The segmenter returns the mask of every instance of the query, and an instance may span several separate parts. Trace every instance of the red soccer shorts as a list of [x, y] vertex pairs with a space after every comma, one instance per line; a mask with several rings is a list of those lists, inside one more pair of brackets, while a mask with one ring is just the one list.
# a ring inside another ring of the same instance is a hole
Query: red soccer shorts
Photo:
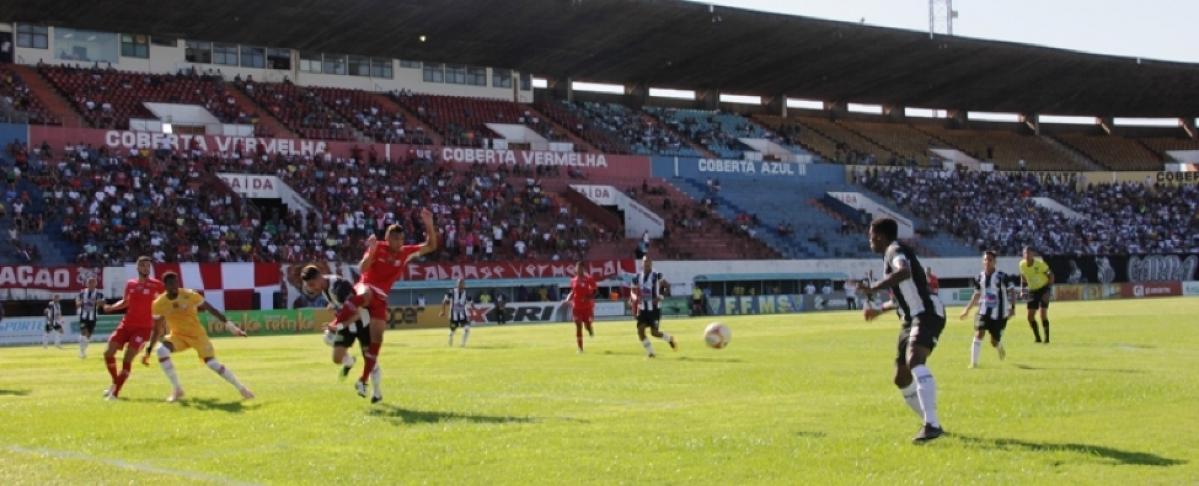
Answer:
[[113, 343], [117, 344], [117, 350], [119, 350], [127, 345], [130, 352], [138, 352], [150, 339], [152, 332], [152, 328], [129, 327], [123, 321], [108, 339], [109, 343]]
[[588, 305], [584, 306], [580, 305], [574, 305], [572, 308], [573, 321], [584, 322], [592, 322], [594, 319], [594, 305]]
[[371, 320], [379, 320], [386, 321], [388, 318], [388, 299], [386, 293], [371, 285], [363, 283], [358, 283], [355, 287], [355, 292], [360, 293], [367, 291], [370, 295], [370, 302], [364, 306], [368, 311]]

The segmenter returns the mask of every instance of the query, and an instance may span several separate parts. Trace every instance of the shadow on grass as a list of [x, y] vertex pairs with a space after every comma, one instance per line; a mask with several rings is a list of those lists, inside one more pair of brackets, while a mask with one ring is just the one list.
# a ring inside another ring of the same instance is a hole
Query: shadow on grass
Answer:
[[461, 421], [486, 424], [529, 423], [536, 422], [531, 418], [527, 417], [478, 415], [453, 412], [431, 411], [412, 410], [389, 404], [377, 405], [368, 412], [372, 416], [382, 418], [398, 424], [422, 424]]
[[1035, 452], [1069, 452], [1103, 459], [1113, 464], [1124, 465], [1167, 466], [1174, 466], [1186, 464], [1184, 460], [1167, 458], [1148, 452], [1129, 451], [1096, 445], [1073, 443], [1041, 443], [1025, 441], [1015, 439], [999, 438], [994, 439], [973, 437], [954, 434], [950, 436], [968, 445], [1004, 450], [1017, 448]]
[[1037, 371], [1048, 371], [1052, 370], [1059, 371], [1072, 371], [1095, 372], [1128, 373], [1126, 374], [1140, 374], [1147, 373], [1143, 370], [1129, 369], [1110, 369], [1092, 368], [1070, 367], [1037, 367], [1021, 364], [1015, 364], [1014, 366], [1019, 369]]
[[[159, 403], [165, 405], [177, 405], [183, 408], [187, 408], [205, 411], [212, 410], [230, 413], [242, 413], [246, 411], [255, 409], [260, 406], [260, 402], [252, 403], [238, 399], [233, 399], [226, 401], [219, 400], [211, 398], [197, 398], [186, 395], [183, 399], [175, 403], [169, 403], [162, 399], [139, 398], [127, 400], [131, 402], [148, 403]], [[122, 402], [127, 399], [121, 398]]]
[[681, 361], [711, 362], [730, 363], [740, 363], [744, 362], [740, 359], [734, 358], [713, 358], [699, 357], [684, 356], [677, 358]]
[[815, 431], [796, 431], [796, 436], [804, 438], [823, 438], [827, 436], [827, 434], [823, 432]]
[[[689, 356], [681, 356], [677, 358], [680, 361], [709, 362], [736, 363], [742, 363], [743, 361], [737, 358], [729, 358], [727, 359], [717, 358], [695, 357]], [[647, 355], [643, 352], [631, 352], [606, 350], [598, 354], [610, 356], [634, 356], [644, 358]], [[656, 351], [657, 359], [664, 359], [669, 360], [673, 358], [673, 353], [668, 347], [666, 351]]]
[[4, 389], [0, 389], [0, 396], [28, 396], [31, 392], [31, 390], [25, 389], [18, 389], [14, 390]]

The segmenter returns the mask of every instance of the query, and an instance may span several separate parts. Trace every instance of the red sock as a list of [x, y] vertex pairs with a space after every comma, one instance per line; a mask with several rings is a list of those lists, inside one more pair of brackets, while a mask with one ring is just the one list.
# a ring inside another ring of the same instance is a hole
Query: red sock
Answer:
[[123, 386], [127, 380], [130, 375], [130, 371], [128, 368], [124, 368], [119, 375], [118, 375], [114, 384], [113, 397], [118, 396]]
[[335, 323], [343, 323], [351, 321], [355, 317], [357, 316], [359, 308], [362, 305], [365, 298], [363, 294], [354, 294], [344, 302], [341, 308], [337, 313], [335, 317]]
[[105, 361], [107, 369], [110, 374], [111, 380], [115, 384], [117, 380], [117, 375], [116, 362], [115, 357], [105, 357]]
[[576, 338], [578, 349], [582, 350], [583, 349], [582, 326], [578, 323], [576, 323]]
[[371, 343], [364, 357], [364, 366], [360, 381], [365, 382], [368, 380], [369, 376], [375, 367], [381, 347], [381, 343]]

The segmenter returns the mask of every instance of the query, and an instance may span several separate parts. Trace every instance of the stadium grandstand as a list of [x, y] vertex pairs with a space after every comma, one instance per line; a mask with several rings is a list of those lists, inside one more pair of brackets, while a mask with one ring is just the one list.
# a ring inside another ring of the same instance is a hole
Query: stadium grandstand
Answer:
[[[1147, 235], [1043, 243], [1056, 250], [1116, 253], [1195, 249], [1196, 218], [1173, 210], [1178, 197], [1194, 205], [1192, 191], [1156, 184], [1155, 174], [1194, 160], [1198, 103], [1184, 92], [1199, 76], [1193, 65], [1118, 58], [728, 9], [716, 26], [700, 5], [677, 1], [630, 5], [614, 1], [584, 1], [562, 14], [545, 1], [493, 31], [506, 41], [468, 47], [452, 34], [457, 17], [427, 15], [433, 7], [348, 9], [334, 23], [353, 22], [355, 35], [313, 39], [281, 28], [294, 18], [220, 22], [228, 13], [217, 7], [184, 22], [159, 14], [164, 6], [134, 2], [97, 15], [57, 2], [5, 2], [4, 29], [17, 46], [0, 70], [0, 106], [5, 118], [39, 128], [5, 145], [6, 259], [111, 264], [145, 252], [165, 261], [307, 261], [314, 258], [351, 259], [364, 236], [396, 221], [421, 238], [412, 208], [433, 204], [451, 241], [441, 259], [577, 259], [632, 254], [641, 237], [625, 227], [629, 210], [578, 197], [571, 184], [603, 185], [624, 193], [663, 222], [648, 251], [672, 259], [733, 259], [867, 257], [859, 236], [863, 214], [899, 213], [912, 222], [912, 241], [933, 254], [956, 257], [987, 246], [1014, 251], [1004, 240], [1031, 227], [1059, 226], [1063, 234], [1106, 235], [1119, 221], [1093, 207], [1095, 202], [1135, 196]], [[230, 173], [277, 177], [294, 199], [256, 197], [225, 184]], [[662, 67], [654, 54], [631, 51], [612, 40], [668, 20], [674, 28], [656, 33], [656, 50], [675, 56]], [[1127, 174], [1117, 184], [1043, 183], [1045, 171], [1066, 174], [1111, 171]], [[953, 214], [978, 205], [980, 194], [1007, 213], [993, 221], [957, 225]], [[635, 8], [642, 22], [576, 21], [595, 12]], [[566, 25], [580, 27], [547, 43], [516, 33]], [[548, 163], [477, 165], [474, 150], [486, 157], [522, 156]], [[747, 45], [731, 40], [776, 20], [785, 25]], [[588, 170], [571, 161], [603, 155], [605, 170]], [[454, 4], [499, 14], [503, 5], [457, 0]], [[1125, 116], [1167, 121], [1150, 127], [1119, 123]], [[326, 149], [288, 153], [283, 139]], [[579, 80], [598, 82], [609, 89], [574, 89]], [[708, 69], [736, 59], [742, 69]], [[838, 193], [869, 203], [851, 208]], [[936, 182], [953, 179], [955, 189], [942, 192]], [[816, 39], [840, 39], [816, 52]], [[227, 144], [222, 135], [260, 142]], [[872, 64], [871, 73], [848, 68]]]

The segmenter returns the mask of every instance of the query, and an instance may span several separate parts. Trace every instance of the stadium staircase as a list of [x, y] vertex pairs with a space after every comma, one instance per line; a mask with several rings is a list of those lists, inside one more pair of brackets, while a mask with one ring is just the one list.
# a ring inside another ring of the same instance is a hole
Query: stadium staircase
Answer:
[[684, 134], [679, 132], [664, 120], [644, 111], [640, 111], [640, 115], [646, 123], [653, 124], [659, 127], [685, 143], [703, 158], [717, 159], [719, 157], [714, 153]]
[[238, 108], [257, 120], [256, 133], [276, 138], [298, 138], [297, 134], [291, 130], [281, 121], [255, 102], [243, 90], [240, 86], [229, 84], [232, 88], [228, 90], [234, 98]]
[[85, 128], [89, 126], [83, 117], [72, 107], [70, 102], [65, 98], [44, 78], [33, 67], [17, 64], [13, 64], [10, 69], [29, 87], [31, 94], [40, 100], [51, 114], [61, 120], [63, 128]]

